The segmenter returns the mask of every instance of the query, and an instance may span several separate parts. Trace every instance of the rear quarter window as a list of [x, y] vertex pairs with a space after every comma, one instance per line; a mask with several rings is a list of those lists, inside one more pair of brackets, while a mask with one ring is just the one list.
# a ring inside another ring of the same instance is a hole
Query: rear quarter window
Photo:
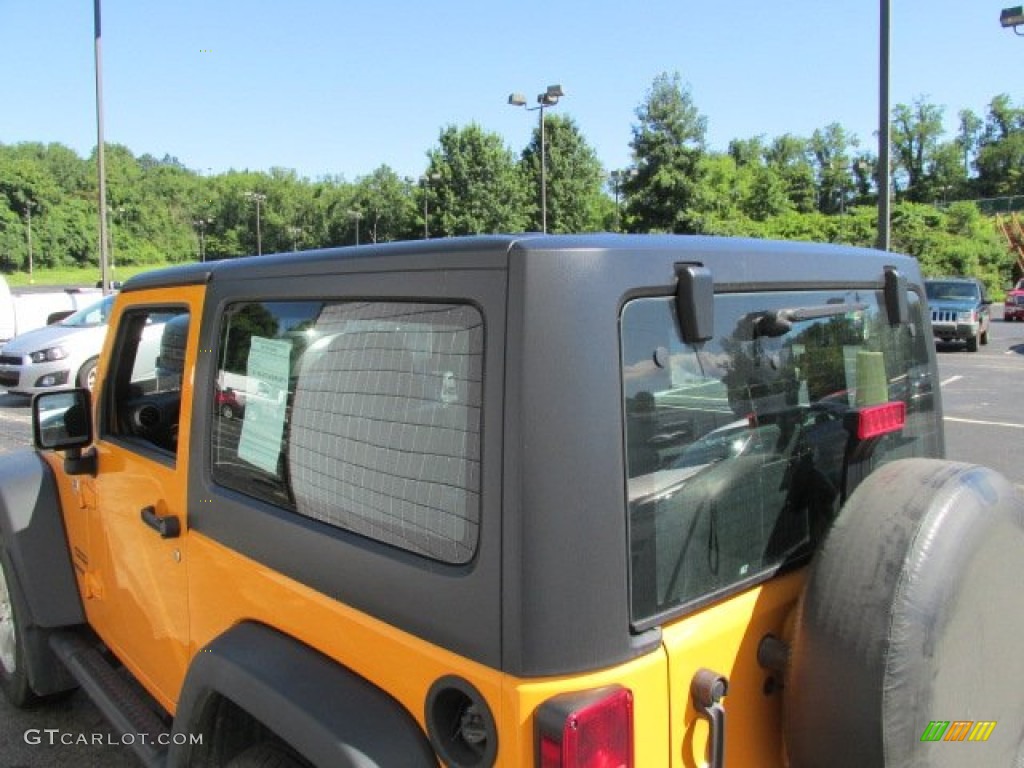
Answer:
[[483, 322], [477, 309], [467, 304], [365, 302], [266, 302], [237, 305], [228, 309], [222, 327], [213, 437], [214, 481], [314, 520], [444, 562], [467, 563], [475, 552], [479, 527]]

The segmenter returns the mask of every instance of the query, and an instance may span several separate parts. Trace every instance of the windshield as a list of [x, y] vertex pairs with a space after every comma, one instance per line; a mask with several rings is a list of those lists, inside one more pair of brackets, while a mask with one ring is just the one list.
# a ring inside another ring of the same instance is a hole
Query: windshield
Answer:
[[61, 325], [67, 327], [91, 327], [106, 324], [109, 318], [114, 296], [110, 295], [98, 302], [74, 313], [61, 321]]
[[976, 300], [979, 295], [979, 290], [977, 285], [971, 282], [951, 281], [946, 282], [926, 281], [926, 293], [929, 300]]

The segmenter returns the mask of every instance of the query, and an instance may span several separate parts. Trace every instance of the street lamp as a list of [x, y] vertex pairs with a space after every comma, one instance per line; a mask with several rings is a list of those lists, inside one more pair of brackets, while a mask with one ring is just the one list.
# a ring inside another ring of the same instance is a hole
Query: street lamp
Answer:
[[1012, 28], [1015, 34], [1019, 36], [1024, 36], [1019, 27], [1024, 25], [1024, 6], [1017, 6], [1003, 9], [1000, 15], [1000, 23], [1003, 28]]
[[99, 253], [101, 280], [101, 288], [104, 295], [109, 294], [111, 289], [111, 282], [108, 267], [108, 245], [106, 203], [106, 175], [105, 170], [102, 71], [102, 57], [101, 4], [100, 0], [94, 0], [94, 49], [95, 71], [95, 92], [97, 135], [98, 212], [99, 226]]
[[640, 172], [635, 168], [621, 170], [617, 169], [613, 170], [609, 173], [613, 188], [615, 203], [615, 225], [616, 231], [621, 231], [620, 216], [620, 185], [629, 179], [635, 178]]
[[560, 85], [549, 85], [545, 92], [537, 96], [538, 107], [526, 107], [526, 99], [521, 93], [512, 93], [508, 98], [508, 104], [514, 106], [522, 106], [528, 111], [539, 111], [541, 162], [541, 175], [540, 190], [542, 221], [542, 232], [546, 232], [547, 211], [546, 196], [546, 140], [544, 118], [544, 108], [555, 106], [564, 93]]
[[890, 19], [891, 13], [890, 0], [880, 0], [879, 47], [879, 112], [877, 185], [878, 195], [878, 217], [876, 247], [887, 252], [890, 248], [891, 234], [890, 222], [891, 204], [891, 127], [889, 111], [890, 49]]
[[194, 226], [197, 228], [199, 236], [199, 249], [200, 261], [205, 263], [205, 230], [207, 226], [213, 223], [213, 219], [200, 218], [193, 221]]
[[431, 183], [439, 181], [441, 177], [436, 171], [431, 173], [422, 175], [419, 179], [419, 183], [423, 186], [424, 210], [424, 239], [429, 239], [429, 198]]
[[37, 205], [33, 200], [26, 200], [25, 205], [25, 210], [27, 229], [28, 266], [29, 278], [30, 283], [34, 281], [33, 276], [33, 253], [32, 242], [31, 219], [31, 209]]
[[295, 252], [299, 251], [297, 242], [298, 238], [302, 236], [304, 232], [303, 228], [296, 226], [289, 226], [288, 231], [292, 238], [293, 246], [293, 251]]
[[257, 249], [258, 255], [262, 254], [261, 239], [261, 232], [260, 209], [261, 204], [265, 202], [267, 198], [266, 194], [249, 191], [244, 193], [245, 197], [250, 201], [256, 202], [256, 221]]
[[115, 266], [115, 254], [114, 241], [113, 222], [120, 221], [126, 210], [125, 206], [120, 206], [116, 207], [108, 206], [107, 211], [111, 221], [108, 227], [109, 251], [109, 268], [112, 276]]
[[357, 209], [347, 211], [350, 218], [354, 219], [355, 223], [355, 245], [359, 246], [359, 222], [363, 215], [362, 212]]

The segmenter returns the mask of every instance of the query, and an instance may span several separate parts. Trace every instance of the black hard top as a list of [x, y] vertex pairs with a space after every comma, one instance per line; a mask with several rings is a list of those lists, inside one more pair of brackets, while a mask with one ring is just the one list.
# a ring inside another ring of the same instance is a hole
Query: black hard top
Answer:
[[700, 262], [711, 268], [717, 284], [727, 283], [747, 286], [763, 283], [777, 283], [788, 275], [787, 282], [830, 281], [877, 281], [886, 265], [898, 266], [914, 283], [920, 280], [916, 261], [898, 254], [848, 246], [719, 237], [671, 235], [627, 235], [602, 233], [582, 235], [507, 234], [444, 238], [323, 249], [247, 257], [169, 267], [135, 275], [124, 284], [123, 291], [206, 283], [212, 281], [342, 273], [346, 272], [413, 271], [428, 269], [507, 269], [512, 258], [529, 258], [529, 254], [546, 253], [545, 259], [557, 261], [557, 254], [588, 252], [592, 257], [633, 258], [668, 262]]

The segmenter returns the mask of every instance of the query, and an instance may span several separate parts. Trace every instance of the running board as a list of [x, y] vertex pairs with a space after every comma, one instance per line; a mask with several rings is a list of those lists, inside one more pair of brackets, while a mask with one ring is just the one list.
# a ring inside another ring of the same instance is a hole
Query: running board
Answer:
[[169, 730], [143, 698], [95, 648], [79, 634], [72, 631], [59, 631], [50, 635], [50, 646], [109, 722], [122, 735], [124, 744], [132, 749], [148, 768], [160, 768], [166, 764]]

